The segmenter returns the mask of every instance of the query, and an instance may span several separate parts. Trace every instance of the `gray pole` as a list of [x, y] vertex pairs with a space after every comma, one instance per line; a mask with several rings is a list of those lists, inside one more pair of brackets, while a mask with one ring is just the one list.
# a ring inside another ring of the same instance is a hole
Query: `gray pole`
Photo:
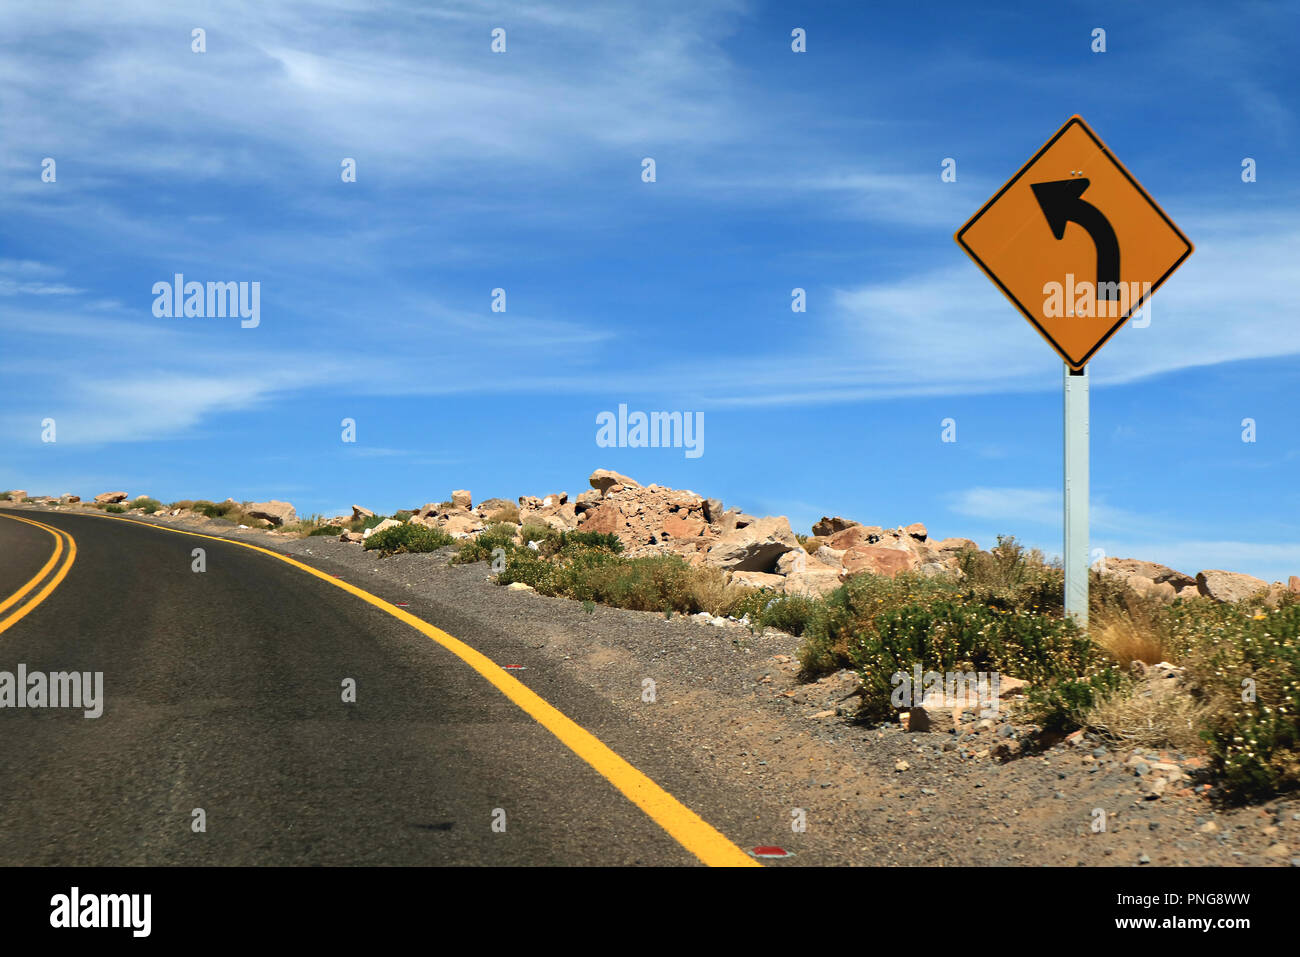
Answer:
[[1064, 364], [1064, 604], [1066, 615], [1074, 618], [1080, 627], [1086, 631], [1088, 624], [1089, 494], [1089, 380], [1087, 367], [1076, 372]]

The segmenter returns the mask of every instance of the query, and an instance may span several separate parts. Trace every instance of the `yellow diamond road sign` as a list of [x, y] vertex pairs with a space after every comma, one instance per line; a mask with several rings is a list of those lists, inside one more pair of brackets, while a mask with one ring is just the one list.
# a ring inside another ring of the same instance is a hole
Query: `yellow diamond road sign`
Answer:
[[959, 244], [1073, 369], [1081, 369], [1193, 251], [1192, 244], [1079, 115], [1073, 117], [954, 235]]

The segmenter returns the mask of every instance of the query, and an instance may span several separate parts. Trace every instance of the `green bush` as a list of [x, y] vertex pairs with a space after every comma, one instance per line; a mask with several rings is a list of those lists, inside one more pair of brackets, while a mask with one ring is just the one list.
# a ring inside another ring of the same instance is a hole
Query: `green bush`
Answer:
[[1026, 562], [1005, 539], [1003, 554], [960, 579], [902, 574], [893, 579], [867, 575], [855, 576], [812, 608], [799, 609], [794, 624], [802, 623], [804, 642], [799, 653], [802, 670], [809, 678], [844, 666], [856, 670], [863, 685], [862, 717], [881, 720], [891, 714], [892, 675], [920, 666], [927, 671], [997, 671], [1031, 682], [1029, 699], [1035, 718], [1050, 728], [1075, 726], [1099, 693], [1111, 691], [1124, 680], [1116, 663], [1067, 620], [1043, 612], [1038, 591], [1051, 576], [1032, 558]]
[[363, 543], [365, 550], [377, 550], [384, 556], [405, 552], [432, 552], [454, 543], [455, 539], [440, 530], [419, 525], [409, 523], [387, 528], [371, 534]]
[[606, 548], [575, 544], [550, 559], [537, 550], [517, 548], [507, 556], [505, 570], [497, 577], [500, 584], [523, 582], [545, 595], [565, 597], [642, 611], [672, 611], [689, 614], [699, 610], [692, 586], [692, 569], [681, 557], [670, 555], [625, 559]]
[[803, 596], [779, 595], [764, 592], [759, 594], [765, 599], [756, 615], [750, 613], [750, 620], [761, 626], [772, 627], [799, 636], [803, 634], [810, 623], [816, 618], [823, 603], [819, 600]]
[[518, 527], [509, 523], [495, 523], [489, 525], [476, 536], [461, 543], [452, 563], [465, 564], [489, 560], [496, 548], [504, 548], [507, 552], [515, 548], [514, 540]]
[[534, 541], [541, 543], [552, 541], [558, 542], [560, 534], [557, 530], [545, 525], [533, 524], [528, 524], [523, 526], [520, 534], [522, 542], [526, 545]]
[[[367, 529], [375, 526], [386, 520], [386, 516], [379, 514], [369, 516], [365, 516], [347, 521], [347, 530], [359, 532], [363, 532]], [[398, 521], [406, 521], [403, 519], [398, 519], [394, 517]]]
[[1213, 770], [1219, 775], [1226, 793], [1237, 798], [1257, 798], [1300, 787], [1300, 605], [1289, 599], [1276, 609], [1252, 613], [1252, 608], [1235, 605], [1204, 605], [1198, 601], [1171, 609], [1175, 635], [1186, 649], [1187, 672], [1198, 697], [1210, 706], [1204, 736], [1209, 746]]
[[131, 504], [130, 508], [140, 508], [147, 514], [153, 514], [162, 508], [162, 503], [155, 499], [147, 496], [138, 496]]
[[617, 554], [623, 552], [623, 544], [616, 534], [608, 533], [577, 531], [568, 531], [561, 534], [560, 539], [561, 547], [576, 545], [606, 549]]
[[116, 503], [112, 503], [104, 506], [106, 512], [118, 514], [124, 513], [128, 510], [126, 505]]
[[342, 534], [345, 530], [343, 527], [335, 525], [317, 525], [308, 532], [308, 537], [323, 536], [337, 536]]

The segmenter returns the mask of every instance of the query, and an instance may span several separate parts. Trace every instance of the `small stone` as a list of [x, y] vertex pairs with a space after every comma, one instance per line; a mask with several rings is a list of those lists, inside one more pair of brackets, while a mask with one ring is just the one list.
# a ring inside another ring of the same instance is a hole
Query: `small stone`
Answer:
[[1149, 864], [1151, 862], [1151, 858], [1147, 854], [1143, 853], [1139, 858], [1138, 863], [1141, 865]]
[[899, 760], [895, 765], [895, 772], [902, 772], [910, 769], [910, 766], [908, 762], [904, 760]]

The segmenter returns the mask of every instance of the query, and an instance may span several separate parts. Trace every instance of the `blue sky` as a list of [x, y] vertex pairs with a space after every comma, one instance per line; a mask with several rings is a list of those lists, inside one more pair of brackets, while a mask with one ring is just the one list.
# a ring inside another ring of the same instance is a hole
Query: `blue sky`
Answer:
[[[1149, 327], [1123, 329], [1092, 362], [1092, 544], [1191, 571], [1218, 566], [1274, 579], [1300, 573], [1297, 268], [1300, 245], [1295, 6], [1099, 3], [944, 5], [720, 3], [597, 4], [288, 2], [5, 5], [0, 21], [0, 488], [293, 501], [301, 513], [412, 507], [466, 487], [479, 498], [580, 490], [596, 466], [699, 492], [758, 513], [787, 514], [798, 530], [826, 513], [887, 525], [924, 521], [935, 535], [991, 540], [1000, 532], [1060, 553], [1061, 362], [952, 241], [953, 232], [1073, 113], [1082, 114], [1197, 246], [1196, 252], [1155, 297]], [[261, 282], [261, 322], [154, 317], [152, 286], [178, 272], [192, 280]], [[597, 447], [597, 414], [627, 407], [704, 413], [705, 450]], [[792, 288], [807, 289], [807, 313], [791, 313]], [[1107, 53], [1090, 52], [1093, 28], [1107, 30]], [[357, 160], [357, 183], [341, 182], [342, 158]], [[790, 51], [793, 28], [807, 30], [807, 53]], [[957, 159], [957, 182], [940, 181], [943, 158]], [[1256, 159], [1257, 182], [1241, 182], [1242, 158]], [[342, 419], [356, 419], [357, 443], [341, 442]], [[940, 442], [943, 419], [957, 420], [957, 442]], [[192, 28], [205, 29], [207, 53], [191, 52]], [[56, 419], [57, 442], [41, 442], [42, 419]], [[643, 157], [655, 158], [657, 182], [641, 181]], [[495, 27], [506, 29], [506, 53], [489, 49]], [[41, 182], [43, 158], [56, 159], [56, 182]], [[490, 310], [494, 288], [506, 290], [506, 312]], [[1256, 420], [1256, 442], [1241, 441], [1244, 418]]]

